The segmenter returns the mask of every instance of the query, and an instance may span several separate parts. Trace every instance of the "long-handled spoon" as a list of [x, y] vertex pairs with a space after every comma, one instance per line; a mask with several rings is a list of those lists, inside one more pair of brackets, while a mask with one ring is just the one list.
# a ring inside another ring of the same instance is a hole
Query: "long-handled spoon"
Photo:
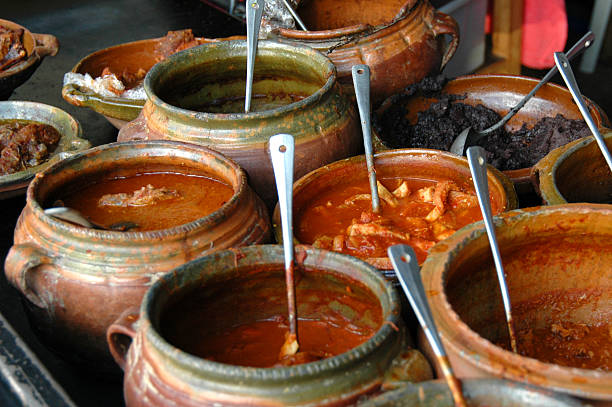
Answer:
[[246, 11], [247, 37], [247, 73], [245, 99], [245, 114], [250, 111], [251, 104], [255, 57], [257, 51], [258, 37], [265, 0], [248, 0]]
[[361, 122], [366, 160], [372, 201], [372, 209], [374, 213], [380, 213], [380, 201], [378, 191], [373, 155], [370, 112], [370, 71], [368, 65], [354, 65], [352, 68], [352, 75], [354, 86]]
[[[558, 70], [554, 65], [548, 72], [528, 94], [524, 96], [522, 100], [516, 105], [498, 122], [486, 129], [477, 131], [470, 126], [463, 130], [452, 143], [449, 151], [455, 154], [464, 155], [467, 148], [475, 144], [480, 140], [504, 125], [531, 99], [534, 94], [556, 74]], [[590, 31], [576, 43], [572, 47], [566, 54], [569, 59], [573, 58], [591, 45], [594, 39], [594, 34]]]
[[44, 210], [44, 214], [60, 219], [85, 227], [89, 228], [102, 230], [125, 231], [139, 227], [137, 224], [127, 221], [115, 223], [107, 227], [101, 225], [90, 221], [78, 211], [72, 208], [66, 207], [53, 207]]
[[282, 0], [282, 1], [284, 5], [288, 10], [294, 19], [298, 24], [302, 30], [307, 31], [309, 31], [308, 30], [305, 25], [296, 12], [287, 0]]
[[588, 126], [593, 134], [602, 153], [612, 172], [612, 157], [603, 138], [599, 132], [598, 128], [590, 114], [579, 89], [568, 60], [562, 53], [554, 53], [554, 58], [557, 66], [580, 111]]
[[281, 359], [287, 356], [294, 355], [299, 349], [297, 326], [297, 312], [295, 292], [293, 235], [292, 230], [292, 199], [294, 156], [294, 137], [288, 134], [277, 134], [269, 139], [269, 150], [273, 167], [278, 195], [281, 220], [285, 265], [285, 275], [287, 291], [289, 325], [290, 329], [279, 355]]
[[487, 166], [485, 156], [485, 151], [482, 147], [474, 146], [467, 149], [467, 157], [477, 196], [491, 249], [498, 278], [507, 322], [511, 347], [513, 352], [517, 353], [516, 336], [511, 311], [511, 304], [500, 252], [496, 237], [489, 198], [489, 194], [487, 172]]
[[468, 407], [462, 392], [461, 384], [454, 374], [446, 353], [440, 338], [426, 298], [416, 254], [410, 246], [398, 244], [388, 248], [387, 252], [391, 261], [398, 279], [420, 323], [441, 367], [444, 377], [449, 385], [454, 402], [457, 407]]

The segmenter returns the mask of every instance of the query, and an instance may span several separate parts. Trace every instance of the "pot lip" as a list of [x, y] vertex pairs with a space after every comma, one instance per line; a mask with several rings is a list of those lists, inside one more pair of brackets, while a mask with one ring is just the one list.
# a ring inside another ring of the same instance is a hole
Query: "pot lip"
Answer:
[[[568, 380], [561, 380], [560, 376], [566, 375], [583, 377], [597, 380], [608, 379], [612, 381], [612, 372], [608, 372], [564, 366], [543, 362], [533, 358], [519, 355], [495, 345], [472, 330], [453, 309], [447, 299], [444, 284], [448, 266], [456, 258], [458, 253], [472, 241], [486, 233], [483, 222], [479, 221], [464, 227], [432, 249], [422, 268], [422, 274], [426, 292], [432, 308], [441, 335], [445, 340], [445, 346], [453, 348], [458, 356], [466, 363], [493, 374], [502, 369], [501, 377], [524, 382], [524, 375], [529, 372], [540, 375], [545, 372], [549, 387], [584, 396], [592, 396], [593, 392], [586, 390], [568, 388], [560, 385]], [[534, 207], [514, 210], [502, 215], [505, 227], [510, 227], [514, 223], [539, 214], [548, 215], [572, 212], [577, 214], [597, 212], [612, 218], [612, 205], [577, 203], [573, 204]], [[490, 363], [482, 364], [477, 360], [479, 356], [494, 358]], [[452, 325], [460, 334], [452, 333], [447, 329]], [[502, 360], [512, 368], [500, 366]], [[575, 382], [576, 387], [582, 383]], [[474, 360], [469, 355], [476, 356]]]
[[[339, 369], [349, 364], [354, 364], [377, 348], [393, 333], [400, 322], [400, 310], [398, 293], [393, 287], [376, 269], [360, 259], [338, 253], [326, 251], [303, 245], [295, 246], [296, 252], [301, 251], [307, 254], [306, 258], [319, 258], [323, 255], [335, 257], [346, 263], [347, 267], [360, 270], [382, 287], [390, 304], [390, 308], [376, 333], [366, 341], [346, 352], [332, 357], [309, 363], [285, 367], [258, 368], [233, 365], [212, 361], [192, 355], [174, 346], [164, 339], [153, 325], [151, 316], [155, 317], [155, 295], [159, 292], [168, 290], [168, 286], [173, 286], [183, 270], [196, 266], [203, 266], [221, 256], [234, 256], [236, 262], [246, 255], [264, 250], [277, 256], [279, 261], [265, 264], [276, 264], [284, 266], [282, 245], [255, 245], [221, 251], [186, 263], [165, 274], [148, 289], [143, 298], [141, 305], [137, 331], [141, 332], [161, 353], [174, 356], [174, 359], [180, 358], [178, 365], [206, 373], [234, 378], [247, 377], [256, 380], [284, 381], [288, 378], [307, 377], [320, 372]], [[371, 290], [365, 283], [361, 282], [370, 292]]]
[[[542, 199], [550, 205], [559, 204], [564, 204], [569, 203], [558, 188], [557, 183], [557, 172], [560, 166], [570, 157], [578, 151], [588, 147], [593, 143], [597, 143], [596, 139], [591, 135], [567, 144], [558, 148], [550, 152], [533, 167], [537, 169], [539, 176], [539, 188]], [[612, 129], [602, 129], [602, 135], [605, 141], [612, 140]]]
[[[66, 236], [73, 236], [77, 238], [97, 239], [113, 242], [126, 242], [160, 240], [171, 238], [182, 238], [194, 231], [203, 228], [211, 228], [223, 222], [228, 213], [236, 211], [240, 202], [248, 192], [248, 187], [244, 170], [229, 158], [216, 151], [200, 145], [170, 140], [154, 140], [150, 141], [138, 141], [118, 142], [101, 145], [79, 153], [58, 162], [36, 175], [27, 190], [26, 206], [30, 207], [35, 217], [39, 219], [46, 225]], [[232, 186], [234, 193], [232, 197], [219, 208], [208, 215], [190, 222], [164, 229], [141, 231], [123, 231], [101, 230], [77, 226], [45, 214], [36, 196], [40, 184], [44, 181], [47, 174], [61, 171], [70, 168], [71, 164], [81, 161], [86, 161], [103, 152], [110, 150], [133, 150], [141, 147], [148, 148], [163, 148], [181, 151], [191, 151], [205, 155], [211, 155], [238, 175], [238, 182]]]
[[243, 49], [246, 61], [246, 41], [240, 40], [229, 40], [227, 41], [213, 42], [190, 48], [171, 55], [153, 66], [146, 75], [144, 81], [144, 88], [147, 95], [147, 101], [166, 112], [170, 116], [187, 116], [203, 121], [219, 120], [232, 121], [262, 120], [285, 116], [289, 113], [298, 111], [314, 104], [328, 94], [335, 84], [337, 76], [337, 69], [330, 59], [318, 51], [305, 45], [293, 44], [284, 44], [267, 40], [258, 41], [258, 50], [290, 50], [295, 55], [300, 55], [311, 60], [315, 60], [326, 69], [321, 75], [325, 80], [325, 84], [312, 94], [299, 101], [272, 109], [257, 112], [211, 113], [191, 110], [172, 105], [162, 100], [154, 91], [154, 80], [163, 75], [166, 68], [173, 65], [179, 60], [205, 53], [211, 49], [221, 47], [229, 49], [236, 48]]

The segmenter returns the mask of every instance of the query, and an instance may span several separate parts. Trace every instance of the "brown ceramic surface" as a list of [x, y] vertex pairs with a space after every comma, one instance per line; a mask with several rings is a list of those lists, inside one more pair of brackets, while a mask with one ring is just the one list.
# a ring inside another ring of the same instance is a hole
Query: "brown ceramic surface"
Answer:
[[[592, 324], [609, 323], [612, 313], [611, 301], [612, 297], [612, 248], [609, 241], [612, 236], [612, 205], [568, 204], [507, 212], [496, 220], [496, 232], [504, 265], [517, 332], [557, 323], [562, 326], [566, 322]], [[507, 330], [501, 298], [485, 231], [481, 222], [464, 228], [433, 248], [422, 269], [424, 285], [436, 322], [455, 372], [460, 377], [500, 377], [532, 384], [585, 398], [594, 403], [610, 404], [612, 400], [612, 372], [576, 368], [547, 363], [510, 352], [494, 344], [507, 341]]]
[[[427, 75], [441, 71], [454, 54], [459, 42], [459, 27], [453, 18], [434, 9], [427, 0], [387, 0], [375, 2], [364, 0], [355, 1], [345, 0], [336, 1], [312, 0], [303, 3], [297, 11], [310, 31], [283, 29], [272, 29], [271, 38], [284, 42], [304, 44], [319, 50], [329, 56], [337, 67], [339, 81], [347, 87], [348, 92], [352, 95], [351, 67], [357, 64], [367, 64], [371, 71], [371, 95], [374, 105], [411, 84], [419, 81]], [[449, 35], [451, 40], [447, 47], [444, 35]]]
[[[448, 82], [442, 91], [448, 94], [467, 95], [461, 102], [472, 105], [482, 104], [503, 116], [538, 84], [538, 79], [513, 75], [488, 74], [486, 75], [470, 75], [462, 76]], [[510, 131], [516, 131], [524, 124], [531, 128], [540, 119], [544, 117], [553, 117], [560, 113], [569, 119], [578, 119], [582, 120], [582, 116], [571, 95], [567, 89], [555, 84], [548, 83], [543, 86], [521, 110], [506, 124], [505, 128]], [[515, 184], [519, 194], [532, 192], [529, 168], [514, 170], [503, 171]], [[412, 123], [416, 122], [418, 112], [426, 110], [434, 100], [422, 97], [414, 97], [409, 99], [405, 105], [407, 112], [407, 116]], [[586, 100], [590, 113], [598, 127], [606, 127], [610, 125], [607, 115], [593, 102]], [[379, 115], [394, 101], [390, 98], [383, 103], [375, 114]], [[385, 134], [376, 134], [384, 146]]]
[[[67, 359], [86, 365], [91, 369], [116, 370], [105, 342], [105, 329], [127, 308], [138, 305], [144, 292], [162, 273], [193, 259], [221, 249], [269, 241], [271, 234], [266, 209], [247, 184], [245, 174], [235, 163], [204, 147], [175, 142], [158, 141], [146, 143], [116, 143], [95, 148], [62, 161], [37, 175], [28, 190], [26, 206], [19, 219], [15, 230], [14, 243], [5, 261], [6, 278], [24, 295], [26, 307], [34, 328], [49, 346], [57, 350]], [[234, 196], [218, 210], [207, 216], [192, 222], [168, 229], [139, 232], [103, 231], [79, 227], [43, 214], [43, 205], [50, 205], [46, 200], [67, 185], [75, 182], [89, 182], [103, 174], [128, 175], [138, 172], [163, 169], [187, 173], [209, 173], [228, 183], [234, 190]]]
[[[244, 367], [215, 362], [194, 356], [170, 344], [164, 337], [161, 316], [169, 306], [190, 293], [205, 293], [216, 298], [220, 291], [213, 288], [222, 285], [236, 286], [236, 296], [247, 298], [252, 294], [261, 297], [261, 292], [269, 289], [268, 285], [259, 288], [255, 283], [272, 268], [280, 286], [284, 285], [284, 264], [282, 247], [269, 245], [222, 251], [186, 264], [168, 273], [147, 292], [138, 313], [136, 309], [124, 315], [108, 329], [109, 346], [118, 363], [125, 368], [124, 391], [127, 406], [227, 406], [234, 405], [275, 406], [285, 405], [324, 406], [352, 404], [362, 395], [376, 391], [384, 384], [390, 384], [397, 380], [414, 381], [430, 380], [431, 371], [421, 354], [410, 347], [400, 316], [400, 305], [397, 293], [372, 267], [354, 258], [303, 246], [296, 246], [296, 263], [310, 270], [319, 270], [335, 289], [347, 289], [337, 285], [338, 281], [353, 281], [371, 294], [382, 310], [382, 321], [371, 338], [349, 351], [326, 359], [295, 366], [264, 368]], [[350, 303], [342, 306], [332, 301], [329, 305], [335, 312], [351, 318], [358, 318], [360, 311], [351, 308]], [[244, 310], [249, 315], [265, 315], [268, 308], [275, 308], [276, 301], [272, 299], [256, 309]], [[320, 309], [309, 309], [307, 300], [301, 306], [298, 295], [298, 309], [311, 316], [319, 313]]]

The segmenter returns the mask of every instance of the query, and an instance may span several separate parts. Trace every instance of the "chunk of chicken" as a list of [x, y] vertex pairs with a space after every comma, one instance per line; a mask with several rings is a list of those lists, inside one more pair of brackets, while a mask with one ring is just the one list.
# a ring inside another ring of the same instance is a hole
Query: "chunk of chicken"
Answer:
[[478, 205], [478, 201], [476, 196], [472, 194], [458, 191], [450, 191], [448, 197], [448, 202], [453, 208], [457, 208], [464, 209], [474, 207]]
[[378, 181], [377, 182], [377, 188], [379, 195], [379, 197], [389, 204], [393, 208], [397, 207], [398, 203], [398, 202], [395, 196], [383, 185]]
[[368, 223], [364, 224], [358, 223], [354, 223], [347, 228], [347, 234], [350, 236], [376, 236], [384, 238], [394, 238], [402, 240], [408, 240], [410, 237], [409, 233], [405, 233], [392, 230], [390, 228], [380, 225], [376, 223]]
[[130, 194], [126, 193], [108, 194], [102, 196], [98, 202], [98, 206], [118, 206], [122, 207], [131, 206], [143, 206], [155, 204], [157, 202], [181, 197], [180, 193], [175, 190], [171, 190], [164, 187], [158, 188], [153, 187], [153, 185], [149, 184]]
[[393, 195], [399, 199], [404, 198], [410, 194], [410, 190], [409, 189], [406, 181], [404, 180], [392, 193], [393, 193]]

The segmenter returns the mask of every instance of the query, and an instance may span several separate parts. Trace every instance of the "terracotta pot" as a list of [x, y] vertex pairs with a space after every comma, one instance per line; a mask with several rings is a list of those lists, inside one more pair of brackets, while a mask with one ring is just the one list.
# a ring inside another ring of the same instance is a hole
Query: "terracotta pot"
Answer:
[[[496, 231], [508, 284], [516, 331], [519, 336], [522, 330], [548, 326], [552, 323], [609, 323], [612, 316], [610, 301], [612, 297], [612, 252], [609, 241], [612, 236], [612, 205], [568, 204], [507, 212], [496, 219]], [[612, 372], [567, 367], [541, 361], [513, 353], [494, 344], [507, 341], [507, 327], [495, 272], [485, 231], [481, 221], [464, 228], [433, 248], [422, 269], [424, 288], [445, 347], [456, 374], [460, 377], [500, 377], [532, 384], [609, 405], [612, 401]]]
[[[540, 79], [514, 75], [484, 74], [461, 76], [448, 82], [442, 91], [447, 94], [466, 95], [460, 102], [472, 105], [482, 104], [503, 116], [527, 94], [532, 90]], [[553, 117], [560, 113], [568, 119], [578, 119], [582, 120], [582, 116], [571, 95], [567, 89], [555, 84], [548, 83], [541, 88], [523, 108], [518, 111], [505, 127], [509, 131], [518, 131], [524, 123], [530, 128], [540, 119], [546, 117]], [[530, 178], [531, 167], [514, 170], [503, 171], [513, 182], [519, 196], [534, 193]], [[426, 110], [434, 101], [433, 99], [416, 96], [401, 102], [405, 107], [410, 122], [415, 123], [419, 112]], [[598, 127], [610, 126], [609, 120], [606, 114], [594, 103], [586, 99], [589, 110]], [[399, 103], [394, 96], [385, 101], [375, 113], [378, 118], [392, 105]], [[378, 147], [384, 146], [386, 135], [379, 132], [374, 135], [381, 143]]]
[[[139, 314], [127, 313], [109, 328], [107, 337], [111, 351], [120, 365], [124, 367], [124, 393], [127, 406], [133, 406], [306, 405], [343, 405], [351, 403], [364, 394], [378, 390], [382, 384], [398, 380], [426, 380], [431, 377], [430, 368], [421, 354], [407, 346], [409, 342], [399, 316], [399, 300], [396, 291], [369, 265], [351, 257], [305, 247], [296, 246], [296, 261], [308, 269], [322, 272], [302, 273], [302, 283], [319, 274], [330, 287], [338, 286], [337, 280], [344, 281], [338, 289], [343, 290], [353, 280], [378, 301], [382, 309], [382, 320], [374, 336], [351, 350], [326, 359], [295, 366], [266, 368], [244, 367], [215, 362], [192, 355], [168, 342], [163, 333], [162, 315], [169, 305], [190, 294], [213, 296], [214, 301], [224, 303], [226, 296], [237, 296], [235, 303], [265, 296], [272, 286], [276, 287], [275, 296], [284, 296], [284, 259], [282, 247], [269, 245], [221, 252], [190, 262], [168, 274], [154, 284], [144, 297]], [[286, 308], [270, 297], [268, 301], [262, 300], [262, 306], [227, 314], [233, 321], [244, 317], [244, 312], [256, 320], [264, 319], [269, 307], [272, 313], [286, 313]], [[297, 283], [298, 312], [304, 318], [313, 317], [319, 310], [309, 308], [310, 299], [300, 300], [301, 284]], [[218, 285], [230, 285], [235, 288], [231, 294], [219, 295]], [[350, 309], [342, 311], [351, 321], [362, 312]], [[269, 276], [265, 284], [255, 285], [263, 276]]]
[[249, 174], [250, 184], [270, 208], [276, 201], [273, 172], [267, 149], [268, 138], [278, 133], [290, 133], [296, 138], [294, 177], [299, 177], [311, 170], [338, 159], [357, 154], [362, 147], [361, 135], [355, 108], [343, 94], [336, 80], [336, 70], [330, 60], [316, 51], [304, 46], [299, 47], [264, 41], [259, 42], [253, 89], [253, 95], [284, 95], [295, 94], [307, 96], [302, 100], [267, 110], [242, 113], [243, 105], [237, 106], [237, 113], [205, 113], [194, 110], [194, 106], [221, 100], [232, 100], [240, 102], [244, 97], [244, 79], [246, 75], [246, 43], [242, 41], [226, 41], [205, 45], [180, 52], [155, 65], [147, 75], [144, 84], [148, 99], [140, 116], [119, 131], [118, 141], [135, 140], [170, 139], [206, 145], [236, 160]]
[[32, 33], [26, 28], [11, 21], [0, 19], [0, 25], [12, 29], [23, 29], [24, 33], [22, 39], [24, 48], [26, 49], [27, 54], [26, 58], [5, 70], [0, 70], [0, 100], [5, 100], [10, 97], [14, 89], [18, 87], [28, 80], [46, 56], [52, 56], [56, 55], [59, 49], [59, 43], [56, 37], [50, 34], [42, 34]]
[[[202, 147], [178, 142], [159, 141], [144, 143], [118, 143], [101, 146], [73, 156], [58, 163], [37, 175], [28, 188], [26, 205], [15, 228], [14, 243], [5, 261], [6, 278], [25, 296], [26, 310], [35, 329], [47, 344], [59, 351], [65, 358], [78, 363], [89, 364], [91, 369], [116, 369], [105, 342], [105, 330], [125, 309], [139, 304], [146, 289], [163, 273], [193, 259], [221, 249], [269, 241], [271, 234], [265, 207], [249, 187], [244, 173], [236, 164], [217, 153]], [[161, 168], [188, 174], [207, 172], [227, 182], [235, 190], [232, 198], [214, 213], [189, 223], [163, 230], [118, 232], [84, 228], [44, 215], [43, 205], [49, 205], [48, 199], [69, 183], [89, 181], [103, 175], [118, 174], [127, 175]]]
[[[577, 407], [584, 406], [584, 404], [568, 396], [540, 388], [502, 379], [469, 379], [461, 381], [463, 393], [470, 406], [475, 407], [503, 406], [508, 407]], [[397, 389], [373, 398], [358, 406], [363, 407], [383, 407], [387, 406], [398, 407], [455, 407], [447, 382], [440, 380], [417, 383], [409, 383]]]
[[[382, 177], [391, 176], [419, 177], [425, 179], [446, 179], [451, 180], [462, 186], [472, 186], [472, 181], [467, 159], [453, 154], [435, 150], [417, 149], [405, 149], [403, 150], [389, 150], [375, 154], [374, 159], [377, 175]], [[294, 224], [298, 223], [305, 208], [313, 198], [324, 192], [342, 185], [347, 179], [354, 180], [359, 178], [367, 179], [367, 167], [365, 161], [365, 156], [357, 156], [332, 163], [309, 173], [295, 182], [293, 190]], [[511, 182], [499, 171], [489, 166], [488, 177], [491, 200], [494, 213], [498, 213], [518, 207], [517, 197]], [[273, 215], [273, 223], [277, 240], [282, 243], [282, 236], [279, 210], [277, 205]], [[390, 271], [387, 275], [394, 278], [394, 272]], [[300, 235], [296, 234], [296, 240], [300, 241]]]
[[[535, 165], [532, 170], [532, 181], [536, 190], [540, 195], [544, 203], [550, 205], [564, 204], [570, 202], [604, 203], [612, 204], [612, 177], [608, 166], [594, 137], [588, 137], [568, 144], [552, 151]], [[608, 132], [603, 134], [609, 150], [612, 150], [612, 132]]]
[[[305, 31], [271, 27], [270, 38], [283, 42], [307, 45], [327, 54], [337, 67], [339, 80], [353, 95], [351, 71], [352, 66], [358, 64], [367, 64], [371, 71], [371, 96], [374, 106], [395, 93], [431, 74], [441, 71], [454, 54], [459, 43], [459, 27], [452, 17], [438, 11], [427, 1], [419, 0], [386, 0], [373, 3], [367, 0], [353, 1], [346, 0], [340, 1], [310, 0], [302, 4], [297, 11], [310, 31]], [[450, 43], [446, 44], [443, 35], [449, 35], [451, 39]], [[264, 21], [264, 26], [271, 24]]]
[[[99, 77], [106, 66], [113, 72], [138, 72], [140, 68], [147, 71], [162, 58], [158, 48], [166, 37], [161, 37], [120, 44], [99, 50], [83, 58], [72, 68], [71, 72], [82, 74], [88, 74], [93, 78]], [[62, 97], [70, 104], [81, 107], [87, 107], [98, 113], [102, 114], [109, 122], [119, 129], [139, 115], [146, 100], [129, 99], [122, 97], [109, 97], [77, 87], [73, 84], [65, 84], [62, 88]], [[211, 39], [197, 38], [202, 43], [221, 41], [226, 39]]]

